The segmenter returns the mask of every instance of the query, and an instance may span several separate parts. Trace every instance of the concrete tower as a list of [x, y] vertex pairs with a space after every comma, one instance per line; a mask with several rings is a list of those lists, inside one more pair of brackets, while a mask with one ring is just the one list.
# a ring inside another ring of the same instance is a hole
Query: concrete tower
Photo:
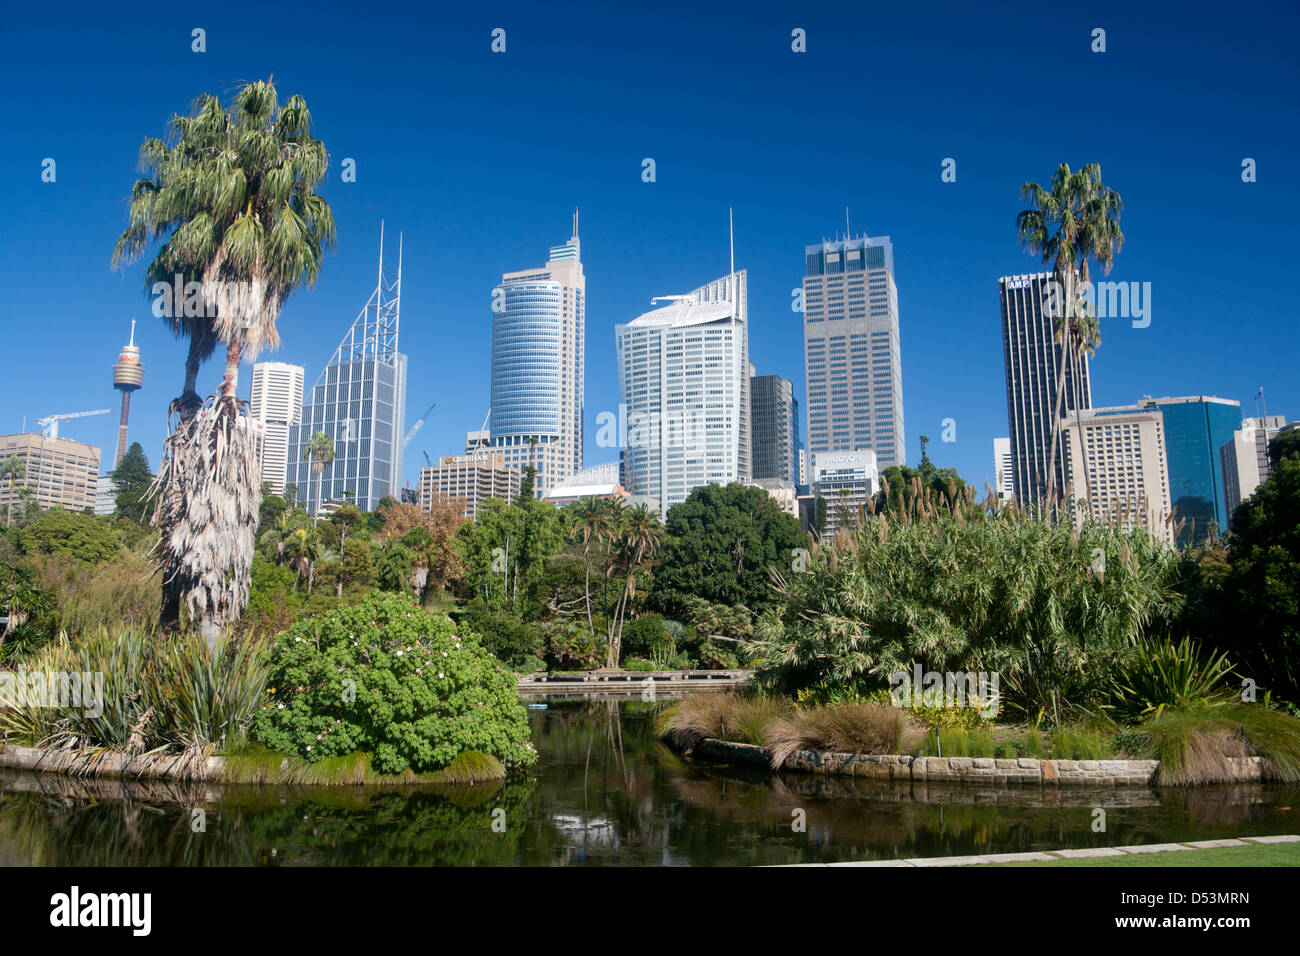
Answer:
[[131, 324], [131, 336], [128, 345], [122, 348], [117, 362], [113, 368], [113, 386], [122, 392], [121, 411], [115, 461], [115, 467], [120, 464], [127, 448], [128, 421], [131, 393], [142, 387], [144, 371], [140, 356], [140, 349], [134, 345], [134, 335], [135, 319]]

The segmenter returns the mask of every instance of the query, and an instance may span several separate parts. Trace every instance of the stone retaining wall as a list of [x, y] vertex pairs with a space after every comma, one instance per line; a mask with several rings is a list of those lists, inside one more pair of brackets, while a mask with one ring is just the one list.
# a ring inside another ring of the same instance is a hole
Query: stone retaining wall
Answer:
[[[870, 755], [805, 751], [798, 751], [786, 759], [782, 769], [815, 774], [846, 776], [884, 781], [922, 781], [938, 783], [968, 783], [1002, 785], [1025, 784], [1040, 786], [1083, 786], [1109, 788], [1128, 786], [1149, 787], [1157, 782], [1160, 764], [1157, 760], [1044, 760], [1033, 758], [914, 757], [902, 755]], [[693, 752], [705, 758], [735, 763], [770, 765], [770, 754], [765, 747], [707, 739], [698, 744]], [[1262, 778], [1262, 757], [1228, 758], [1233, 773], [1226, 782], [1259, 782]]]

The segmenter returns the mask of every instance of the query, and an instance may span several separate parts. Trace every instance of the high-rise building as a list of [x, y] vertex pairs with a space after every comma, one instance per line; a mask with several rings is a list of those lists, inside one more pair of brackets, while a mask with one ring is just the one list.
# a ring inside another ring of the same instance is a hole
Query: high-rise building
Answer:
[[872, 449], [881, 468], [906, 464], [897, 291], [893, 271], [892, 243], [888, 237], [862, 237], [806, 246], [806, 274], [803, 280], [803, 303], [808, 425], [807, 446], [810, 453]]
[[791, 381], [776, 375], [750, 376], [750, 399], [752, 439], [752, 479], [777, 479], [794, 484], [799, 482], [799, 452], [801, 448], [798, 405]]
[[502, 274], [501, 284], [494, 290], [491, 375], [490, 448], [511, 466], [522, 471], [531, 465], [538, 470], [533, 487], [540, 498], [555, 483], [582, 470], [585, 349], [585, 287], [575, 213], [573, 235], [567, 243], [552, 248], [545, 267]]
[[1220, 532], [1227, 530], [1228, 516], [1219, 451], [1243, 422], [1240, 402], [1209, 396], [1183, 396], [1185, 397], [1145, 398], [1142, 405], [1162, 410], [1172, 511], [1175, 521], [1183, 521], [1176, 542], [1181, 548], [1210, 534], [1211, 525]]
[[292, 426], [300, 423], [303, 400], [304, 370], [302, 366], [278, 362], [260, 362], [253, 365], [249, 417], [262, 425], [261, 455], [259, 461], [263, 481], [275, 495], [283, 495], [289, 460], [289, 433]]
[[1227, 523], [1230, 530], [1235, 511], [1241, 502], [1249, 498], [1271, 473], [1271, 464], [1268, 451], [1269, 442], [1287, 424], [1284, 416], [1245, 418], [1240, 429], [1234, 431], [1231, 439], [1220, 447], [1220, 463], [1222, 471]]
[[144, 370], [141, 362], [140, 349], [134, 345], [135, 319], [131, 324], [131, 333], [128, 345], [122, 348], [118, 360], [113, 369], [113, 386], [122, 393], [120, 418], [115, 460], [115, 468], [120, 464], [127, 451], [128, 424], [131, 393], [142, 387]]
[[420, 468], [419, 504], [426, 510], [431, 510], [435, 494], [463, 502], [465, 516], [473, 521], [483, 502], [493, 497], [511, 502], [518, 496], [523, 474], [517, 469], [508, 467], [501, 455], [487, 452], [473, 452], [462, 455], [442, 456], [437, 466]]
[[[1012, 489], [1018, 502], [1028, 508], [1047, 496], [1056, 397], [1061, 358], [1060, 349], [1054, 339], [1055, 320], [1043, 302], [1051, 294], [1052, 273], [1001, 277], [999, 285], [1012, 465]], [[1060, 404], [1060, 414], [1092, 407], [1087, 356], [1066, 361], [1064, 386]], [[1056, 459], [1056, 494], [1063, 497], [1066, 488], [1064, 456], [1058, 444]]]
[[[361, 510], [374, 511], [383, 497], [401, 495], [407, 357], [398, 351], [401, 283], [401, 243], [396, 273], [383, 267], [382, 235], [378, 285], [315, 383], [301, 410], [299, 422], [289, 426], [287, 480], [297, 485], [299, 500], [312, 513], [349, 499]], [[319, 501], [317, 497], [317, 477], [305, 455], [313, 434], [324, 433], [333, 441], [335, 460], [323, 466]]]
[[827, 518], [824, 537], [833, 537], [839, 529], [854, 527], [864, 514], [867, 503], [880, 489], [879, 472], [875, 451], [868, 449], [843, 452], [818, 452], [813, 454], [812, 490], [814, 498], [819, 497], [825, 499]]
[[8, 480], [0, 482], [0, 511], [7, 511], [11, 501], [16, 508], [24, 507], [21, 491], [26, 486], [31, 498], [42, 508], [60, 507], [66, 510], [79, 512], [96, 507], [101, 448], [64, 438], [50, 438], [34, 433], [22, 433], [0, 437], [0, 463], [16, 456], [25, 465], [25, 478], [13, 482], [13, 491]]
[[997, 499], [1001, 502], [1008, 502], [1014, 498], [1013, 475], [1013, 468], [1011, 448], [1011, 441], [1009, 437], [999, 437], [993, 439], [993, 452], [995, 483], [994, 488]]
[[701, 485], [748, 481], [751, 467], [749, 373], [747, 338], [747, 273], [742, 269], [684, 295], [658, 297], [671, 303], [615, 327], [622, 407], [623, 484], [632, 495], [657, 499], [662, 515]]
[[1166, 437], [1161, 409], [1138, 404], [1082, 410], [1062, 421], [1062, 440], [1065, 459], [1065, 484], [1070, 492], [1066, 499], [1073, 522], [1079, 527], [1088, 519], [1113, 524], [1125, 532], [1141, 527], [1166, 543], [1173, 544], [1170, 516], [1169, 475], [1166, 456]]

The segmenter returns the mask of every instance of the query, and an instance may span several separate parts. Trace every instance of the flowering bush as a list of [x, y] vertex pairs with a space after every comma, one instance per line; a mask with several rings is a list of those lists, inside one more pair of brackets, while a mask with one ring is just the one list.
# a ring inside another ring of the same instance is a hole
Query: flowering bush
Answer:
[[530, 765], [536, 759], [525, 711], [517, 696], [516, 678], [469, 633], [459, 633], [449, 620], [422, 610], [404, 595], [377, 593], [361, 602], [332, 612], [326, 617], [301, 621], [280, 635], [272, 646], [267, 701], [254, 720], [253, 735], [271, 749], [311, 761], [363, 751], [371, 754], [373, 768], [382, 773], [439, 771], [466, 750], [491, 754], [508, 767]]

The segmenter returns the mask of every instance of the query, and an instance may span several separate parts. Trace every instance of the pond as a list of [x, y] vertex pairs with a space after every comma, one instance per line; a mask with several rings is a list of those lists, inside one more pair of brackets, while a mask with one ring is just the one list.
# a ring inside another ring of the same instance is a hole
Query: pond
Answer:
[[[606, 700], [554, 702], [529, 712], [540, 759], [529, 775], [502, 784], [457, 790], [183, 785], [77, 779], [0, 770], [0, 865], [742, 865], [827, 862], [1150, 843], [1295, 832], [1300, 787], [1247, 784], [1189, 789], [1054, 790], [891, 784], [689, 764], [662, 746], [653, 735], [654, 712], [665, 704]], [[1097, 807], [1105, 811], [1105, 832], [1094, 832]], [[799, 816], [807, 821], [802, 833], [791, 826]]]

